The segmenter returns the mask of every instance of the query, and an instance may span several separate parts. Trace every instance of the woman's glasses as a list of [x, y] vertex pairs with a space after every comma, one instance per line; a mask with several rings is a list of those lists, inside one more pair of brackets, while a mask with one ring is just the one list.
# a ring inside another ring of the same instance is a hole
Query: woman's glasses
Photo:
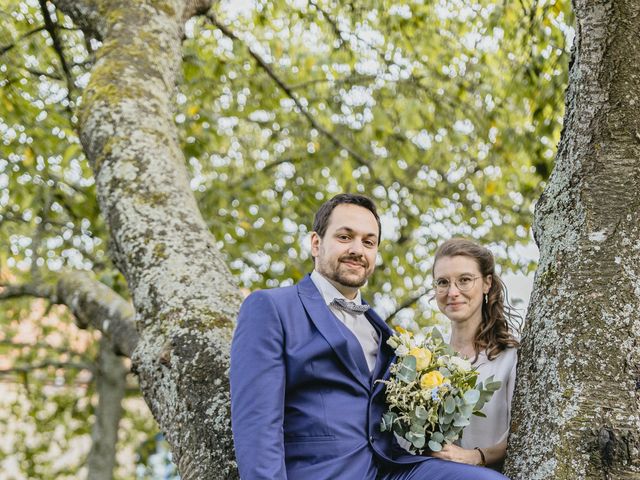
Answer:
[[[471, 290], [474, 287], [476, 279], [481, 277], [479, 276], [463, 275], [458, 278], [453, 280], [453, 283], [459, 291], [463, 292]], [[437, 294], [443, 294], [448, 293], [451, 286], [451, 280], [443, 278], [439, 278], [434, 281], [433, 285], [436, 290]]]

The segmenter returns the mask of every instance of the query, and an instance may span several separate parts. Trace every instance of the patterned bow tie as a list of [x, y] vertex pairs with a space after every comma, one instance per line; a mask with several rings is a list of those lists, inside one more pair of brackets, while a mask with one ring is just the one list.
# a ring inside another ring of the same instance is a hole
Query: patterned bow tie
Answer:
[[349, 313], [353, 315], [357, 315], [362, 314], [366, 312], [371, 308], [370, 305], [362, 304], [359, 305], [353, 302], [346, 300], [342, 298], [334, 298], [330, 305], [334, 307], [338, 308]]

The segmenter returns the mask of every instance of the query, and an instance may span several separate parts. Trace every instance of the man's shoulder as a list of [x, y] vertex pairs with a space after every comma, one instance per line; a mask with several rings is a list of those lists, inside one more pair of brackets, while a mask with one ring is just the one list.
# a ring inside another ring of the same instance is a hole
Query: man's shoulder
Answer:
[[285, 286], [265, 289], [261, 289], [253, 291], [247, 298], [268, 298], [274, 301], [279, 301], [296, 297], [298, 296], [298, 283], [293, 285]]
[[300, 299], [297, 285], [290, 285], [292, 286], [279, 287], [254, 291], [245, 298], [240, 309], [239, 318], [257, 316], [261, 318], [270, 315], [274, 315], [280, 317], [287, 317], [290, 309], [300, 305]]

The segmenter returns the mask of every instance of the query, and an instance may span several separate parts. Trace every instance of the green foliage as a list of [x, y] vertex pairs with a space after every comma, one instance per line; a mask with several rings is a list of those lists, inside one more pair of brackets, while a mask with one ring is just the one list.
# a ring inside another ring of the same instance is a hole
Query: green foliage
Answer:
[[[313, 213], [321, 202], [344, 190], [370, 194], [379, 205], [384, 227], [377, 272], [367, 286], [367, 295], [383, 315], [393, 314], [404, 302], [409, 304], [393, 321], [414, 327], [436, 321], [428, 297], [432, 253], [441, 239], [462, 234], [493, 246], [504, 269], [532, 270], [534, 263], [513, 253], [529, 242], [533, 206], [550, 172], [561, 125], [571, 22], [568, 0], [500, 2], [490, 0], [419, 2], [362, 1], [358, 2], [255, 0], [247, 9], [228, 1], [216, 4], [212, 13], [222, 28], [203, 16], [187, 22], [182, 76], [175, 99], [178, 133], [200, 208], [239, 285], [251, 289], [292, 284], [312, 269], [308, 240]], [[62, 269], [93, 269], [99, 279], [127, 297], [126, 282], [107, 257], [108, 233], [98, 206], [94, 179], [80, 146], [76, 113], [100, 42], [87, 38], [49, 4], [71, 77], [67, 79], [36, 1], [0, 2], [0, 280], [7, 282], [53, 281]], [[61, 419], [90, 419], [90, 411], [91, 383], [81, 392], [70, 387], [78, 373], [45, 369], [48, 376], [27, 375], [13, 380], [22, 402], [32, 397], [38, 407], [54, 401]], [[12, 354], [10, 367], [44, 359], [69, 361], [57, 349], [12, 346], [19, 329], [34, 307], [30, 301], [14, 300], [0, 308], [3, 353]], [[48, 441], [20, 439], [21, 470], [31, 478], [45, 478], [39, 469], [65, 476], [48, 462], [38, 466]], [[123, 442], [135, 446], [142, 441], [136, 430], [152, 436], [154, 428], [147, 411], [124, 421]], [[34, 437], [45, 439], [50, 433], [45, 425], [61, 424], [54, 416], [43, 423], [32, 420]], [[66, 394], [45, 395], [46, 385], [62, 377]], [[87, 427], [68, 427], [68, 442], [86, 435]], [[44, 328], [34, 342], [46, 345], [52, 333]], [[14, 416], [29, 418], [28, 410], [12, 410]], [[73, 332], [69, 317], [59, 320]], [[81, 352], [90, 363], [94, 351]], [[441, 440], [414, 438], [416, 442]]]
[[[43, 301], [27, 302], [23, 300], [14, 302], [4, 310], [1, 373], [3, 395], [0, 399], [0, 429], [3, 433], [3, 441], [0, 445], [0, 458], [11, 460], [28, 479], [50, 478], [74, 479], [85, 458], [75, 453], [78, 449], [78, 439], [88, 438], [91, 426], [87, 420], [94, 413], [91, 401], [94, 391], [94, 385], [87, 381], [91, 376], [91, 357], [94, 350], [92, 334], [69, 330], [70, 318], [59, 307], [47, 313]], [[3, 462], [3, 471], [10, 473], [13, 469]], [[87, 349], [81, 352], [78, 345], [87, 345]]]
[[[385, 224], [379, 269], [369, 284], [369, 292], [376, 292], [376, 305], [389, 313], [428, 284], [432, 253], [440, 240], [459, 233], [495, 246], [504, 267], [525, 270], [533, 268], [532, 260], [512, 254], [515, 246], [529, 244], [532, 207], [550, 171], [555, 145], [559, 138], [567, 52], [567, 5], [481, 1], [412, 3], [364, 2], [343, 5], [325, 2], [263, 2], [257, 12], [245, 16], [219, 7], [218, 21], [240, 38], [234, 41], [204, 18], [189, 23], [178, 119], [195, 190], [203, 212], [234, 273], [247, 289], [293, 283], [312, 268], [306, 244], [313, 214], [320, 202], [341, 191], [360, 191], [373, 196], [380, 206]], [[405, 316], [423, 324], [431, 322], [431, 310], [424, 300]], [[249, 53], [249, 48], [260, 56], [288, 91], [278, 87], [269, 74]]]
[[396, 375], [398, 379], [405, 383], [410, 383], [415, 381], [417, 375], [416, 366], [416, 358], [410, 355], [403, 358], [402, 361], [398, 366], [399, 367]]
[[143, 443], [138, 450], [138, 455], [136, 475], [136, 480], [153, 480], [160, 478], [171, 480], [176, 480], [180, 478], [177, 472], [177, 469], [171, 461], [171, 451], [168, 443], [160, 432]]

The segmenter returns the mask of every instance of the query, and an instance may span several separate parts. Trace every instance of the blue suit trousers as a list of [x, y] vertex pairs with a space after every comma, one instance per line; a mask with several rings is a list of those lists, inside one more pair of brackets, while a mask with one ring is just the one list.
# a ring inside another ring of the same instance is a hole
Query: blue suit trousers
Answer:
[[505, 480], [507, 477], [489, 468], [468, 465], [434, 458], [417, 464], [410, 464], [405, 466], [395, 465], [389, 468], [381, 468], [378, 473], [378, 480]]

